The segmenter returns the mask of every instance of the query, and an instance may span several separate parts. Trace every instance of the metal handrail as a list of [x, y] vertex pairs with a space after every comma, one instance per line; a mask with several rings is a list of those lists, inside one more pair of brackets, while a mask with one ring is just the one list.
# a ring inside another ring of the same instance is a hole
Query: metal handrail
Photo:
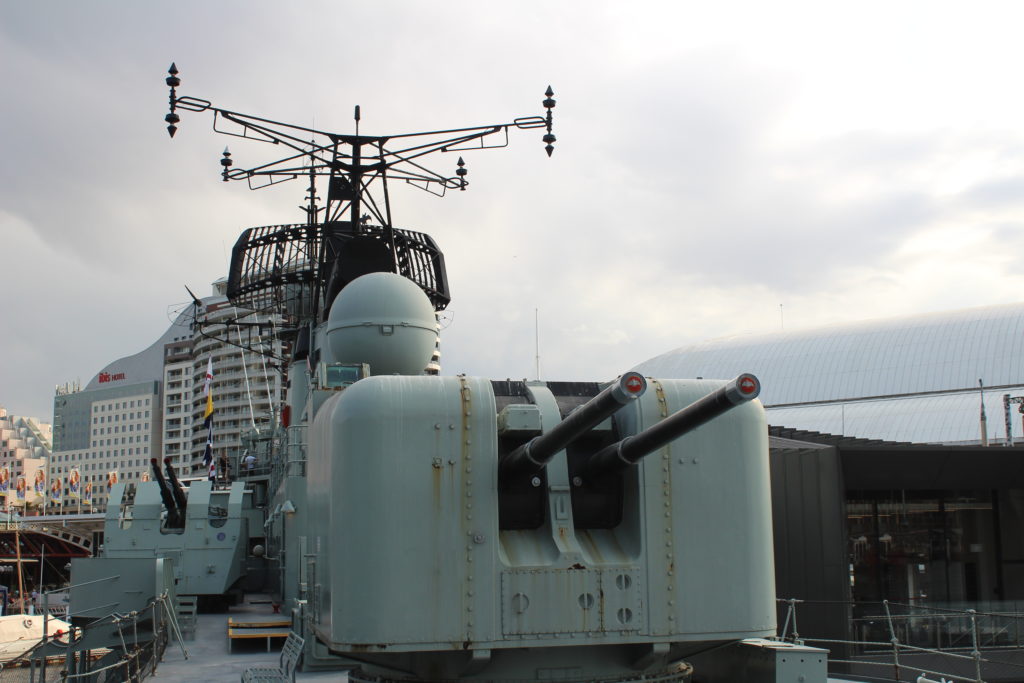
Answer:
[[[138, 682], [153, 674], [167, 644], [170, 631], [176, 636], [187, 660], [188, 656], [176, 624], [174, 610], [166, 591], [139, 610], [124, 614], [111, 612], [84, 627], [74, 627], [66, 634], [67, 642], [63, 641], [65, 634], [48, 635], [44, 621], [44, 633], [39, 642], [0, 669], [28, 666], [30, 680], [48, 681], [47, 668], [60, 666], [53, 658], [63, 658], [63, 665], [59, 674], [60, 680], [100, 680], [97, 676], [113, 670], [120, 670], [119, 680]], [[78, 649], [84, 638], [84, 630], [111, 624], [117, 626], [121, 641], [121, 657], [116, 661], [97, 668], [87, 669], [89, 651]], [[141, 620], [153, 620], [152, 641], [139, 643], [138, 625]], [[76, 587], [109, 581], [119, 577], [113, 576], [76, 584]], [[0, 681], [6, 680], [0, 670]], [[105, 675], [102, 680], [113, 680]]]
[[[891, 680], [902, 680], [910, 672], [939, 676], [950, 681], [956, 680], [982, 682], [984, 666], [997, 666], [1024, 669], [1024, 665], [985, 657], [983, 653], [1024, 648], [1019, 626], [1024, 622], [1024, 611], [985, 611], [882, 601], [880, 611], [849, 619], [851, 625], [861, 624], [885, 631], [889, 641], [861, 637], [850, 640], [819, 638], [797, 633], [796, 626], [798, 605], [827, 605], [865, 608], [869, 604], [846, 601], [810, 601], [779, 598], [778, 603], [786, 608], [778, 639], [789, 642], [811, 642], [824, 645], [846, 645], [859, 652], [860, 658], [849, 659], [829, 658], [830, 663], [888, 667], [894, 672]], [[909, 664], [900, 655], [924, 654], [974, 663], [973, 677], [932, 670]], [[996, 644], [996, 638], [1013, 636], [1015, 632], [1017, 636], [1015, 644]], [[887, 653], [892, 654], [888, 661], [873, 661], [865, 658]], [[936, 637], [937, 643], [920, 641], [921, 636]], [[913, 610], [907, 614], [894, 613], [894, 608]], [[945, 632], [935, 626], [952, 626], [956, 629]], [[953, 648], [949, 645], [970, 638], [961, 646]], [[947, 644], [942, 646], [942, 635], [947, 637]], [[865, 629], [860, 634], [869, 635]]]

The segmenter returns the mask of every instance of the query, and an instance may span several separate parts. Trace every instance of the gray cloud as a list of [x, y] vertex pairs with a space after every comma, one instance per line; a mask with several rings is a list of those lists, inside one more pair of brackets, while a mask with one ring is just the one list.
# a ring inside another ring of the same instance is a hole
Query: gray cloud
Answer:
[[[164, 69], [175, 59], [182, 71], [182, 93], [211, 99], [220, 106], [343, 132], [352, 130], [352, 106], [362, 105], [363, 131], [374, 134], [494, 122], [539, 112], [544, 86], [556, 89], [556, 153], [547, 160], [538, 131], [516, 132], [509, 149], [466, 154], [471, 190], [439, 200], [407, 188], [393, 187], [397, 223], [433, 234], [447, 254], [455, 301], [442, 344], [445, 370], [502, 377], [534, 374], [534, 309], [539, 309], [542, 375], [551, 378], [606, 378], [671, 347], [776, 321], [778, 301], [800, 299], [807, 308], [843, 298], [855, 282], [881, 292], [899, 285], [898, 253], [910, 240], [953, 222], [975, 227], [998, 248], [1020, 242], [1015, 193], [1021, 183], [1013, 164], [1024, 146], [1018, 137], [981, 128], [905, 131], [866, 127], [783, 140], [776, 133], [801, 105], [796, 75], [727, 33], [699, 46], [666, 43], [660, 3], [636, 6], [644, 21], [623, 22], [617, 6], [598, 3], [528, 3], [511, 14], [473, 3], [430, 5], [312, 2], [295, 12], [267, 2], [184, 2], [167, 9], [142, 4], [10, 3], [0, 6], [0, 62], [6, 90], [0, 101], [0, 238], [11, 266], [0, 272], [0, 291], [19, 331], [0, 336], [0, 402], [13, 411], [49, 415], [53, 383], [90, 376], [107, 363], [149, 345], [168, 325], [166, 306], [184, 300], [184, 283], [200, 293], [225, 272], [225, 252], [245, 226], [301, 221], [299, 182], [255, 193], [217, 180], [219, 151], [228, 143], [239, 166], [269, 159], [276, 149], [213, 135], [208, 117], [185, 114], [176, 140], [166, 138]], [[930, 180], [948, 165], [981, 149], [999, 164], [954, 193]], [[441, 156], [435, 167], [454, 168], [454, 156]], [[796, 31], [779, 40], [802, 40]]]

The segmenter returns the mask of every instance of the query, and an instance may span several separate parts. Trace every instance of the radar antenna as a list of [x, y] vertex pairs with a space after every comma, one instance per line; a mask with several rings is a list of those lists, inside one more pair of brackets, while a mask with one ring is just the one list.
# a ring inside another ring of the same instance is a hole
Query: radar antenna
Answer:
[[[169, 134], [173, 138], [181, 121], [178, 111], [213, 112], [213, 128], [217, 133], [276, 145], [288, 151], [278, 160], [238, 169], [230, 150], [225, 148], [220, 159], [222, 181], [243, 180], [254, 190], [299, 178], [308, 178], [304, 224], [249, 228], [234, 246], [227, 296], [236, 304], [254, 308], [276, 308], [304, 319], [321, 317], [335, 295], [360, 269], [385, 270], [407, 276], [422, 287], [439, 311], [450, 301], [442, 254], [427, 234], [393, 228], [388, 181], [401, 181], [439, 196], [468, 187], [466, 163], [460, 153], [508, 146], [510, 129], [545, 129], [543, 140], [548, 157], [554, 151], [553, 117], [554, 93], [549, 85], [542, 104], [547, 114], [515, 118], [510, 122], [424, 132], [371, 136], [359, 133], [360, 107], [355, 107], [355, 134], [336, 133], [285, 123], [216, 107], [206, 99], [177, 95], [181, 80], [173, 62], [167, 75], [170, 111], [165, 117]], [[459, 153], [452, 177], [424, 167], [424, 158], [436, 152]], [[322, 202], [317, 190], [318, 179], [326, 179], [326, 199]], [[359, 255], [345, 260], [346, 249]]]

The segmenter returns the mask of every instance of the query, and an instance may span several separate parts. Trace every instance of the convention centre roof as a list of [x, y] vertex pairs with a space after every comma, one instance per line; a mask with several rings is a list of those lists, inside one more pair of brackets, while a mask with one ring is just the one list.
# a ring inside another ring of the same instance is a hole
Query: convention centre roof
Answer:
[[[650, 376], [662, 378], [731, 378], [742, 372], [754, 372], [762, 381], [761, 401], [767, 407], [769, 424], [858, 437], [920, 443], [978, 443], [981, 438], [981, 407], [983, 395], [989, 441], [1006, 440], [1003, 394], [1024, 395], [1024, 303], [1019, 303], [892, 319], [867, 321], [807, 330], [709, 340], [692, 346], [679, 348], [642, 363], [636, 369]], [[1012, 413], [1017, 439], [1022, 438], [1018, 412]]]

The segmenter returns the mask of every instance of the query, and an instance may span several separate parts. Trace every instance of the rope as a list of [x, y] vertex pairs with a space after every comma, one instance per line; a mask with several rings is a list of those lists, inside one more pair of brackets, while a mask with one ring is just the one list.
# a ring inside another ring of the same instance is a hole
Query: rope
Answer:
[[133, 658], [137, 658], [140, 654], [137, 652], [119, 661], [98, 669], [92, 669], [87, 672], [74, 674], [68, 673], [64, 675], [68, 679], [74, 678], [91, 677], [108, 670], [125, 666]]
[[[273, 389], [273, 384], [270, 380], [267, 368], [266, 357], [265, 353], [259, 353], [263, 370], [263, 378], [266, 385], [268, 399], [268, 403], [273, 411], [274, 402]], [[256, 328], [257, 332], [256, 337], [261, 350], [264, 345], [260, 331], [260, 327], [258, 324]], [[270, 322], [272, 330], [272, 339], [276, 337], [276, 326], [273, 320], [272, 316], [268, 315], [268, 321]], [[258, 322], [258, 315], [254, 310], [253, 315], [254, 321]]]
[[[244, 376], [250, 412], [250, 417], [254, 430], [259, 434], [259, 430], [255, 422], [254, 411], [251, 392], [246, 365], [245, 349], [240, 346], [240, 353], [242, 361], [243, 374]], [[241, 342], [241, 334], [239, 326], [236, 323], [235, 328], [239, 339]], [[237, 307], [233, 307], [237, 320], [238, 312]]]

